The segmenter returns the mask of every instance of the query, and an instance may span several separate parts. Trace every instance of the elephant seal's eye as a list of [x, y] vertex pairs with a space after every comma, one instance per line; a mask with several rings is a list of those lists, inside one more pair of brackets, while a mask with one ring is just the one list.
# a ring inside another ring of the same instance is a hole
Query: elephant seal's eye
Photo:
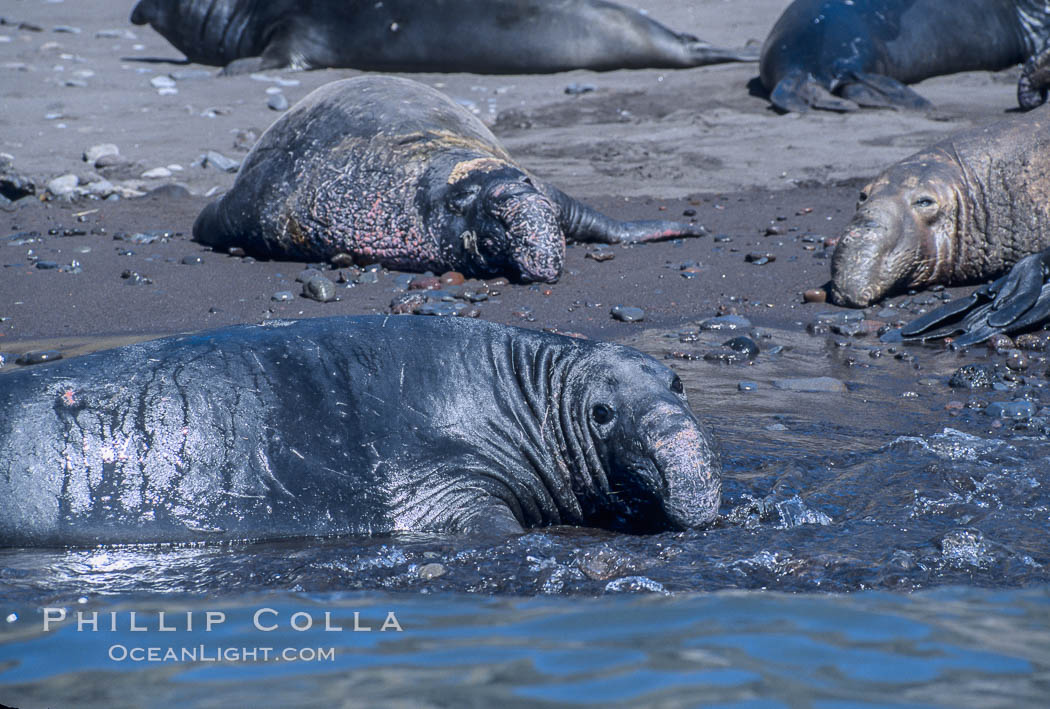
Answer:
[[914, 206], [921, 208], [928, 208], [934, 206], [935, 202], [932, 198], [924, 196], [918, 199], [914, 202]]
[[600, 425], [606, 424], [612, 421], [614, 417], [614, 412], [612, 408], [604, 404], [596, 404], [592, 409], [592, 417], [595, 422]]
[[863, 191], [859, 193], [858, 202], [862, 203], [866, 201], [868, 198], [868, 196], [866, 192]]
[[684, 388], [682, 383], [679, 377], [675, 376], [670, 385], [670, 390], [675, 393], [680, 394], [684, 393]]

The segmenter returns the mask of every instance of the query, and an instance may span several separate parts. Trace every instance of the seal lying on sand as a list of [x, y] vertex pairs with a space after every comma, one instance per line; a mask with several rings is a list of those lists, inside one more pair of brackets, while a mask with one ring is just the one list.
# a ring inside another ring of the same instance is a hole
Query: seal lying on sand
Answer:
[[204, 209], [194, 224], [194, 239], [216, 247], [239, 246], [259, 256], [311, 261], [328, 259], [339, 253], [351, 254], [358, 263], [380, 263], [388, 267], [413, 271], [458, 271], [483, 278], [506, 272], [525, 281], [556, 281], [561, 272], [566, 238], [611, 243], [648, 241], [704, 234], [703, 228], [667, 221], [617, 222], [606, 217], [520, 169], [480, 121], [438, 91], [417, 82], [391, 77], [370, 76], [333, 82], [310, 93], [269, 128], [246, 157], [231, 191]]
[[783, 13], [765, 41], [760, 58], [760, 79], [775, 107], [785, 111], [804, 111], [810, 108], [847, 111], [863, 107], [925, 108], [930, 103], [905, 85], [938, 75], [977, 70], [999, 70], [1025, 61], [1041, 46], [1050, 26], [1050, 6], [1042, 0], [856, 0], [795, 0]]
[[690, 35], [676, 33], [635, 10], [602, 0], [432, 0], [424, 3], [417, 0], [314, 0], [306, 4], [285, 0], [139, 0], [130, 17], [135, 25], [149, 24], [193, 62], [224, 66], [226, 74], [286, 67], [297, 69], [344, 67], [372, 71], [508, 73], [542, 73], [580, 69], [608, 70], [624, 68], [679, 68], [758, 59], [754, 51], [717, 49]]
[[688, 407], [680, 380], [669, 368], [630, 348], [471, 320], [402, 316], [329, 318], [236, 327], [136, 344], [0, 376], [0, 540], [7, 544], [32, 545], [260, 538], [396, 531], [520, 533], [525, 527], [568, 523], [642, 532], [699, 527], [716, 517], [720, 495], [720, 467], [710, 439]]
[[1050, 109], [1042, 109], [978, 129], [956, 134], [892, 166], [862, 190], [856, 213], [832, 256], [832, 301], [841, 305], [863, 307], [892, 293], [939, 284], [965, 284], [998, 277], [1023, 257], [1050, 247]]

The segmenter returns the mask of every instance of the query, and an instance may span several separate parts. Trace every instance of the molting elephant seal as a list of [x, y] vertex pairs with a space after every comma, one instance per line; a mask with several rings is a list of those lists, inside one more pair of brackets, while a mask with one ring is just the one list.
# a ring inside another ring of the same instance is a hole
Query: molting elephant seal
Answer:
[[0, 540], [9, 545], [118, 543], [266, 538], [397, 531], [520, 533], [523, 528], [557, 524], [588, 525], [635, 532], [694, 528], [716, 517], [720, 495], [720, 466], [710, 438], [689, 409], [680, 380], [669, 368], [630, 348], [464, 319], [365, 315], [233, 327], [131, 345], [0, 376]]
[[361, 263], [378, 263], [394, 269], [443, 272], [453, 269], [477, 278], [505, 274], [527, 281], [556, 281], [562, 269], [566, 239], [623, 243], [703, 235], [703, 228], [669, 221], [620, 222], [604, 216], [520, 168], [478, 119], [436, 90], [411, 80], [381, 76], [367, 76], [328, 83], [309, 94], [268, 128], [245, 159], [232, 189], [220, 200], [206, 206], [194, 224], [194, 239], [217, 248], [238, 246], [258, 256], [313, 261], [344, 253]]

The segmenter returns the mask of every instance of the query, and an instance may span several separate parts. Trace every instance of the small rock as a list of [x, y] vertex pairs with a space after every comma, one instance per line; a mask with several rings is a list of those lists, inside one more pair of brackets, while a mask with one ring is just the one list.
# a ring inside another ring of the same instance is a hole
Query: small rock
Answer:
[[831, 377], [811, 377], [805, 378], [778, 379], [773, 381], [774, 388], [786, 391], [820, 393], [844, 393], [848, 390], [843, 382]]
[[352, 268], [354, 265], [354, 260], [351, 254], [341, 252], [334, 255], [329, 259], [329, 263], [336, 268]]
[[597, 87], [595, 85], [591, 84], [571, 83], [565, 87], [564, 92], [569, 95], [578, 95], [595, 91]]
[[72, 195], [79, 182], [78, 176], [71, 174], [67, 174], [53, 179], [47, 183], [47, 189], [53, 196], [58, 197], [68, 196]]
[[758, 383], [751, 381], [739, 381], [737, 387], [738, 391], [747, 392], [756, 390], [758, 387]]
[[210, 166], [222, 171], [230, 173], [236, 173], [241, 165], [239, 161], [229, 158], [216, 151], [209, 150], [205, 155], [201, 163], [202, 167], [206, 167]]
[[247, 254], [243, 248], [235, 246], [230, 246], [227, 250], [228, 255], [232, 257], [243, 257]]
[[747, 254], [744, 260], [755, 265], [764, 265], [775, 261], [776, 259], [775, 255], [770, 253], [761, 253], [753, 252]]
[[1020, 349], [1012, 349], [1007, 352], [1005, 365], [1010, 369], [1016, 371], [1024, 371], [1030, 366], [1027, 358]]
[[955, 388], [976, 389], [991, 388], [996, 380], [995, 371], [992, 366], [980, 364], [970, 364], [959, 368], [951, 376], [948, 383], [950, 387]]
[[85, 150], [82, 157], [84, 161], [94, 166], [101, 157], [119, 156], [119, 149], [117, 145], [110, 143], [105, 143], [92, 146]]
[[748, 337], [744, 336], [739, 336], [726, 341], [723, 345], [736, 352], [743, 354], [749, 359], [755, 358], [759, 353], [759, 347], [755, 341]]
[[454, 271], [449, 271], [440, 276], [440, 283], [443, 285], [460, 285], [465, 282], [465, 278], [461, 273]]
[[283, 111], [287, 109], [289, 105], [287, 98], [281, 93], [271, 94], [268, 98], [267, 105], [271, 110], [278, 111]]
[[309, 298], [322, 302], [328, 302], [335, 299], [336, 287], [334, 283], [326, 277], [318, 273], [304, 282], [303, 287], [303, 296]]
[[440, 288], [442, 284], [439, 278], [435, 276], [420, 275], [412, 278], [408, 285], [408, 290], [435, 290]]
[[295, 280], [301, 283], [305, 283], [315, 276], [324, 276], [320, 270], [313, 268], [306, 268], [297, 275]]
[[825, 290], [821, 288], [813, 289], [808, 290], [803, 293], [803, 301], [806, 303], [825, 303], [827, 299], [827, 294]]
[[439, 563], [429, 563], [419, 567], [417, 573], [420, 578], [424, 580], [430, 580], [441, 577], [447, 573], [446, 567]]
[[624, 322], [636, 322], [644, 320], [645, 313], [643, 309], [637, 307], [617, 305], [611, 309], [611, 314], [614, 319]]
[[165, 167], [157, 167], [146, 171], [141, 174], [141, 177], [145, 179], [158, 179], [172, 177], [172, 171]]
[[589, 251], [585, 254], [585, 258], [589, 258], [598, 262], [604, 262], [615, 258], [615, 254], [610, 250], [606, 250], [602, 251]]
[[48, 261], [42, 260], [36, 262], [35, 267], [41, 270], [50, 270], [57, 269], [60, 265], [54, 261]]
[[1022, 420], [1026, 420], [1032, 418], [1036, 412], [1035, 403], [1028, 401], [1016, 401], [1012, 402], [992, 402], [985, 409], [985, 414], [993, 418], [1000, 418]]
[[186, 265], [195, 265], [202, 264], [203, 260], [201, 256], [197, 255], [191, 255], [182, 257], [181, 264]]
[[280, 291], [275, 293], [271, 296], [271, 300], [278, 302], [287, 302], [293, 300], [295, 296], [291, 291]]
[[155, 89], [174, 88], [176, 85], [175, 80], [168, 76], [159, 75], [151, 78], [150, 83]]

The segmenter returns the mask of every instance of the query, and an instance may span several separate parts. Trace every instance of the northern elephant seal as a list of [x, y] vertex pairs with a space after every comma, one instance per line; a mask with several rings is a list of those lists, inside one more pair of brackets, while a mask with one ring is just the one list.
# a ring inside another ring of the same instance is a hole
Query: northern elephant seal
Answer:
[[634, 9], [601, 0], [382, 0], [313, 0], [305, 4], [286, 0], [139, 0], [130, 18], [137, 25], [149, 24], [193, 62], [224, 66], [226, 74], [286, 67], [301, 69], [343, 67], [372, 71], [508, 73], [544, 73], [575, 69], [678, 68], [757, 59], [756, 53], [715, 48], [691, 35], [674, 32]]
[[521, 533], [522, 528], [556, 524], [587, 525], [630, 531], [695, 528], [715, 518], [720, 501], [720, 467], [710, 439], [689, 409], [680, 380], [669, 368], [631, 348], [465, 319], [365, 315], [235, 327], [135, 344], [0, 376], [0, 540], [9, 545], [78, 544], [260, 538], [397, 531]]
[[1024, 110], [1031, 110], [1045, 103], [1050, 89], [1050, 40], [1041, 51], [1032, 57], [1025, 63], [1018, 81], [1017, 92], [1019, 106]]
[[831, 260], [832, 300], [841, 305], [861, 308], [895, 292], [938, 284], [965, 284], [998, 277], [1023, 257], [1050, 247], [1050, 109], [1042, 109], [951, 136], [891, 166], [862, 190], [855, 215], [838, 244]]
[[1041, 46], [1050, 26], [1050, 4], [1039, 0], [795, 0], [778, 19], [763, 45], [760, 58], [760, 79], [774, 106], [785, 111], [803, 111], [813, 108], [844, 111], [865, 107], [924, 108], [930, 103], [905, 85], [934, 76], [972, 70], [999, 70], [1025, 61]]
[[412, 271], [458, 271], [481, 278], [505, 273], [527, 281], [555, 281], [561, 273], [566, 238], [583, 241], [634, 242], [700, 235], [703, 229], [669, 221], [617, 222], [571, 198], [518, 166], [479, 120], [438, 91], [417, 82], [394, 77], [367, 76], [328, 83], [303, 98], [264, 133], [244, 161], [231, 191], [202, 211], [194, 226], [194, 239], [214, 247], [238, 246], [258, 256], [322, 261], [344, 252], [358, 261]]

